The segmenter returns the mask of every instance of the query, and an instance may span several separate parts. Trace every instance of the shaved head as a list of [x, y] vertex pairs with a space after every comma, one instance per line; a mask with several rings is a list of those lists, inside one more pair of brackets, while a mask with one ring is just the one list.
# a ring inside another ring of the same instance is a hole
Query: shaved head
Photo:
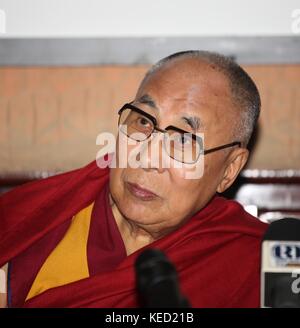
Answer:
[[[191, 60], [191, 59], [202, 64], [205, 63], [212, 69], [222, 73], [227, 78], [232, 99], [232, 101], [237, 109], [237, 118], [234, 124], [232, 137], [237, 140], [240, 140], [245, 147], [250, 139], [259, 116], [261, 104], [259, 92], [254, 82], [248, 74], [235, 62], [230, 58], [217, 53], [205, 51], [196, 51], [192, 50], [190, 51], [178, 52], [162, 59], [149, 69], [142, 82], [141, 86], [154, 74], [165, 67], [171, 64], [181, 65], [186, 61]], [[186, 74], [194, 75], [201, 74], [199, 70], [195, 69], [195, 71], [186, 71]]]

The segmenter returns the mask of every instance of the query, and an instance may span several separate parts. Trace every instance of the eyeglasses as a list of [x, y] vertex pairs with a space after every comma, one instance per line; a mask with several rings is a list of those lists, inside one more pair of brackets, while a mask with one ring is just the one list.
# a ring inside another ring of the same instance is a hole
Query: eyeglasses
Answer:
[[204, 150], [203, 137], [170, 125], [163, 130], [157, 127], [157, 122], [156, 118], [147, 113], [130, 103], [126, 103], [118, 112], [119, 116], [118, 126], [120, 131], [128, 137], [138, 142], [144, 141], [152, 135], [154, 131], [162, 132], [164, 136], [164, 147], [169, 156], [175, 160], [187, 164], [192, 164], [197, 162], [200, 155], [204, 155], [223, 149], [235, 146], [241, 147], [241, 142], [237, 141], [210, 149]]

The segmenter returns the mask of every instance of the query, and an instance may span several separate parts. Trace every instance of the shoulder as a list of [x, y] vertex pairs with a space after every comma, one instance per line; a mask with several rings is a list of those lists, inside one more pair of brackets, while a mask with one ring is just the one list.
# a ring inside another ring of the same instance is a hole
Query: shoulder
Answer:
[[[219, 200], [224, 203], [226, 216], [225, 222], [226, 221], [224, 229], [230, 233], [230, 241], [228, 245], [230, 257], [234, 260], [235, 263], [239, 263], [239, 268], [236, 268], [237, 272], [241, 270], [250, 274], [258, 276], [259, 272], [261, 257], [261, 249], [263, 237], [268, 227], [268, 224], [264, 223], [257, 218], [248, 213], [241, 204], [236, 201], [223, 198]], [[250, 281], [253, 280], [249, 277]]]
[[264, 233], [268, 227], [268, 224], [260, 220], [259, 218], [252, 215], [248, 212], [245, 209], [241, 204], [235, 201], [229, 201], [235, 204], [233, 205], [237, 207], [238, 207], [241, 213], [241, 215], [240, 219], [242, 219], [247, 226], [251, 227], [255, 230], [260, 233]]
[[[5, 254], [1, 254], [0, 259], [0, 265], [9, 259], [8, 248], [12, 254], [16, 255], [18, 250], [24, 250], [28, 242], [32, 243], [44, 234], [63, 222], [67, 218], [76, 213], [94, 199], [109, 177], [109, 169], [102, 169], [98, 167], [96, 161], [93, 162], [82, 168], [41, 180], [23, 185], [8, 192], [1, 196], [0, 201], [0, 248], [8, 247]], [[15, 232], [18, 231], [18, 239]]]
[[206, 222], [206, 226], [210, 232], [219, 233], [229, 236], [239, 236], [239, 240], [249, 240], [249, 239], [261, 241], [268, 227], [269, 226], [250, 214], [245, 210], [241, 204], [233, 200], [229, 200], [223, 197], [215, 196], [204, 209], [199, 212], [199, 217]]
[[32, 177], [32, 181], [18, 186], [12, 190], [7, 192], [0, 197], [4, 199], [9, 198], [10, 195], [15, 195], [19, 193], [23, 193], [30, 190], [31, 192], [36, 190], [39, 191], [45, 188], [54, 187], [59, 184], [62, 184], [66, 182], [76, 176], [85, 175], [89, 172], [90, 173], [96, 170], [97, 166], [95, 160], [87, 165], [81, 168], [61, 173], [56, 174], [45, 178], [35, 180], [34, 176]]
[[236, 268], [237, 271], [241, 270], [248, 273], [254, 270], [258, 275], [259, 271], [261, 252], [261, 246], [264, 235], [268, 227], [268, 224], [264, 223], [257, 218], [248, 213], [241, 204], [233, 200], [229, 200], [225, 198], [217, 196], [215, 201], [220, 208], [219, 213], [219, 219], [215, 220], [214, 226], [214, 230], [218, 232], [218, 239], [222, 245], [222, 240], [224, 241], [222, 248], [225, 253], [233, 260], [233, 263], [239, 263], [239, 269]]
[[34, 202], [42, 203], [50, 199], [59, 190], [67, 191], [82, 187], [83, 185], [96, 183], [93, 183], [103, 176], [108, 175], [108, 169], [100, 169], [95, 160], [84, 167], [74, 170], [62, 173], [49, 177], [27, 183], [17, 187], [12, 190], [7, 192], [0, 197], [1, 201], [0, 207], [7, 210], [15, 208], [15, 204], [19, 204], [19, 206], [29, 204], [30, 207]]

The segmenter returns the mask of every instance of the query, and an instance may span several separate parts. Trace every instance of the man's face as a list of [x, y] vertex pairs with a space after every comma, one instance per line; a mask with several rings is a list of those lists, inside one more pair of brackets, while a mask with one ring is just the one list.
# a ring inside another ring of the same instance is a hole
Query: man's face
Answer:
[[[204, 134], [204, 148], [207, 149], [233, 142], [233, 124], [236, 120], [236, 111], [234, 107], [226, 77], [206, 63], [199, 63], [192, 59], [181, 59], [172, 61], [160, 69], [146, 80], [139, 89], [133, 104], [139, 108], [155, 117], [161, 130], [170, 125], [194, 133], [199, 132]], [[230, 151], [219, 151], [205, 155], [203, 177], [196, 179], [186, 179], [186, 172], [191, 169], [191, 165], [184, 165], [180, 168], [173, 167], [171, 158], [171, 168], [164, 168], [160, 165], [151, 165], [150, 158], [151, 152], [146, 150], [140, 154], [142, 163], [148, 163], [149, 168], [116, 168], [110, 170], [110, 189], [111, 195], [123, 216], [146, 229], [147, 227], [155, 231], [170, 231], [181, 225], [184, 221], [206, 205], [218, 189], [225, 172]], [[162, 156], [162, 144], [156, 136], [152, 141], [154, 147], [158, 148], [158, 153]], [[189, 123], [191, 119], [199, 124], [196, 132]], [[134, 146], [128, 146], [128, 155], [132, 149]], [[148, 193], [140, 188], [151, 191], [154, 195]], [[116, 156], [120, 153], [117, 147]]]

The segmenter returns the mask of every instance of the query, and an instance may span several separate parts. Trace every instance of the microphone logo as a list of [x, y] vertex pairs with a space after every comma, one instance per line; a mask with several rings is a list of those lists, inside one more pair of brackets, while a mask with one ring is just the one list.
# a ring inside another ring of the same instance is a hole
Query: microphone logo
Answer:
[[272, 252], [273, 258], [276, 263], [277, 264], [282, 266], [291, 265], [300, 265], [300, 247], [299, 243], [295, 244], [290, 242], [286, 243], [279, 242], [281, 243], [276, 243], [272, 248]]

